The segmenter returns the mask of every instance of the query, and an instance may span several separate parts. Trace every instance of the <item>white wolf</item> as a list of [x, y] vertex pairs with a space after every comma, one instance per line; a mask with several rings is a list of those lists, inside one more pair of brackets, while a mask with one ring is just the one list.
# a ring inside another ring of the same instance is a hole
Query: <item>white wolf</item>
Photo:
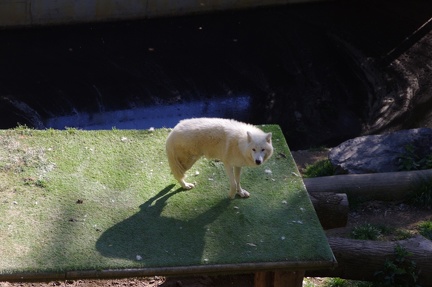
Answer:
[[230, 188], [229, 197], [234, 198], [236, 193], [243, 197], [249, 197], [250, 193], [240, 187], [240, 182], [241, 168], [245, 166], [256, 166], [260, 165], [270, 158], [273, 152], [272, 141], [272, 133], [266, 133], [252, 125], [233, 120], [217, 118], [194, 118], [180, 121], [170, 133], [166, 141], [166, 149], [169, 165], [174, 176], [184, 189], [190, 189], [194, 187], [194, 184], [184, 181], [185, 173], [200, 157], [204, 156], [210, 159], [218, 159], [223, 163], [230, 182]]

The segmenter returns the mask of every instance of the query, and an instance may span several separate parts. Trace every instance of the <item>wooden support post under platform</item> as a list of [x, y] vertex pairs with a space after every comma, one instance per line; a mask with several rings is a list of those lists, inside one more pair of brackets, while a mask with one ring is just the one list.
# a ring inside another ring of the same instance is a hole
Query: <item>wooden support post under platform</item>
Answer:
[[301, 287], [302, 285], [305, 272], [304, 270], [290, 271], [286, 271], [281, 270], [277, 271], [271, 271], [255, 272], [254, 287]]

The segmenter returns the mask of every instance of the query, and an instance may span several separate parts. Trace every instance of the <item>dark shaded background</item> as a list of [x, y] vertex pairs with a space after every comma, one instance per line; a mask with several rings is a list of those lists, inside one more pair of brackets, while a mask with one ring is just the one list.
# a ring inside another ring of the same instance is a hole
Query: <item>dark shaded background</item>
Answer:
[[[97, 128], [110, 128], [125, 122], [136, 123], [130, 127], [141, 128], [172, 126], [177, 119], [198, 115], [229, 117], [257, 124], [274, 123], [280, 124], [292, 150], [322, 145], [333, 146], [346, 139], [362, 134], [428, 125], [427, 118], [431, 109], [428, 75], [432, 69], [427, 63], [430, 59], [429, 26], [413, 33], [432, 17], [432, 3], [428, 1], [365, 1], [334, 1], [322, 3], [293, 5], [183, 17], [109, 23], [0, 30], [0, 128], [14, 128], [18, 123], [37, 128], [65, 128], [61, 124], [83, 128], [93, 128], [88, 122], [97, 118]], [[72, 116], [65, 122], [52, 120], [66, 115]], [[415, 44], [420, 42], [424, 45], [407, 55]], [[418, 55], [426, 59], [412, 64]], [[157, 121], [146, 121], [146, 113]], [[412, 97], [407, 89], [416, 86]], [[220, 100], [229, 103], [218, 108]], [[413, 79], [411, 69], [419, 72]], [[123, 110], [120, 116], [111, 111]], [[413, 101], [419, 93], [421, 101]], [[415, 108], [420, 106], [422, 110], [414, 113]]]

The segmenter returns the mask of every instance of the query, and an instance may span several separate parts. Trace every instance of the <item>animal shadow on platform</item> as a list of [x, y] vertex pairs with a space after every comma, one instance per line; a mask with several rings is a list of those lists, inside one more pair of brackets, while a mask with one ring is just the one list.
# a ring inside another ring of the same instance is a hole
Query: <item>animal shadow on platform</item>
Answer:
[[[156, 195], [140, 206], [140, 211], [132, 216], [116, 224], [107, 230], [101, 235], [96, 244], [96, 248], [100, 254], [106, 257], [130, 260], [136, 262], [136, 267], [166, 267], [190, 265], [196, 265], [203, 262], [203, 253], [205, 245], [205, 235], [208, 230], [206, 226], [218, 218], [230, 203], [230, 199], [224, 198], [218, 203], [199, 215], [186, 220], [172, 217], [168, 217], [163, 214], [165, 209], [170, 207], [167, 201], [180, 192], [187, 192], [180, 188], [173, 191], [171, 191], [175, 185], [169, 185], [163, 189]], [[193, 209], [195, 206], [184, 206], [183, 209]]]

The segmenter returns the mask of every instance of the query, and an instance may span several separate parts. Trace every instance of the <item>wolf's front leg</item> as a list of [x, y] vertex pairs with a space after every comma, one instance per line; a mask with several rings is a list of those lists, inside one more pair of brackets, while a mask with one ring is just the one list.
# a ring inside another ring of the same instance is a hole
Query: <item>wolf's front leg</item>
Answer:
[[234, 167], [234, 173], [236, 185], [237, 194], [238, 194], [242, 197], [249, 197], [250, 195], [250, 193], [244, 189], [242, 189], [240, 183], [241, 171], [241, 167]]
[[224, 165], [227, 175], [229, 179], [230, 184], [230, 188], [229, 197], [232, 199], [234, 199], [237, 191], [236, 184], [233, 167], [224, 163]]

